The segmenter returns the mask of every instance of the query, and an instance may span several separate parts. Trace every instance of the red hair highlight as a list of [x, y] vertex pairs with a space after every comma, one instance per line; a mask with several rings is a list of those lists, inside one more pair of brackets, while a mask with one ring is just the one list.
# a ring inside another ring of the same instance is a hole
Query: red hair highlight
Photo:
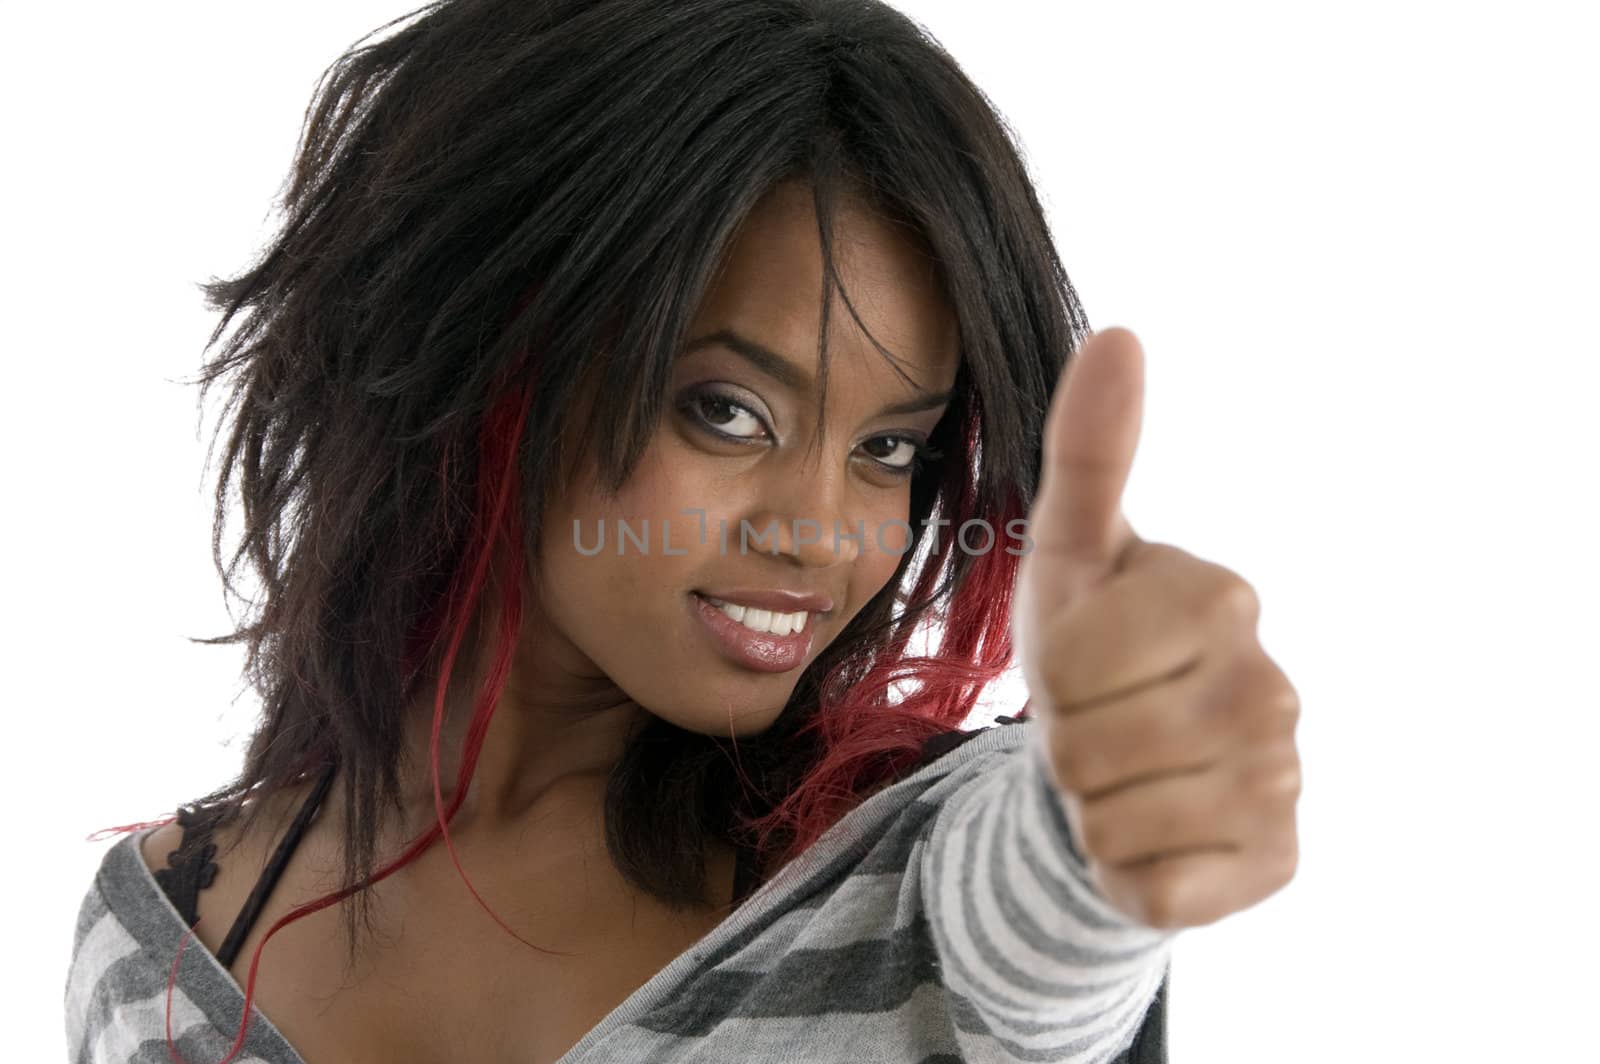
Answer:
[[[747, 819], [742, 826], [765, 852], [775, 832], [785, 829], [792, 837], [777, 861], [780, 865], [799, 855], [858, 802], [865, 788], [896, 777], [905, 763], [919, 758], [925, 739], [960, 725], [969, 716], [982, 689], [1008, 669], [1013, 651], [1010, 610], [1020, 556], [998, 548], [999, 535], [976, 557], [943, 615], [939, 650], [931, 656], [908, 656], [905, 651], [913, 630], [903, 626], [860, 679], [851, 680], [849, 662], [838, 663], [822, 681], [819, 708], [799, 734], [817, 733], [823, 754], [781, 803], [764, 816]], [[977, 508], [977, 488], [971, 467], [955, 464], [947, 469], [944, 497], [954, 496], [952, 524], [936, 526], [940, 536], [912, 591], [911, 601], [925, 601], [932, 593], [957, 538], [957, 527]], [[963, 427], [968, 457], [975, 453], [981, 435], [981, 408], [975, 398]], [[1024, 515], [1024, 505], [1014, 491], [1006, 495], [998, 516], [1001, 528]], [[889, 701], [890, 687], [909, 678], [919, 685], [898, 704]], [[1023, 719], [1028, 711], [1026, 701], [1014, 718]]]
[[[474, 898], [504, 930], [530, 947], [557, 954], [523, 939], [488, 906], [460, 865], [447, 826], [462, 805], [491, 719], [507, 681], [521, 621], [521, 586], [524, 564], [517, 454], [534, 384], [531, 377], [521, 388], [504, 391], [485, 419], [476, 505], [463, 564], [441, 606], [418, 627], [409, 643], [406, 668], [414, 675], [439, 630], [450, 632], [436, 690], [430, 745], [430, 764], [437, 820], [397, 857], [363, 881], [297, 907], [272, 924], [254, 951], [246, 982], [240, 1028], [232, 1048], [219, 1064], [232, 1060], [243, 1049], [261, 951], [281, 928], [373, 885], [420, 856], [442, 836], [454, 865]], [[454, 797], [446, 809], [440, 785], [439, 744], [447, 689], [462, 642], [490, 581], [491, 569], [499, 585], [497, 653], [467, 729]], [[172, 1040], [170, 1024], [171, 1002], [181, 955], [199, 920], [181, 938], [168, 983], [166, 1007], [168, 1051], [176, 1064], [186, 1064]], [[96, 831], [91, 840], [173, 822], [174, 816]], [[440, 464], [440, 477], [449, 479], [449, 449]]]

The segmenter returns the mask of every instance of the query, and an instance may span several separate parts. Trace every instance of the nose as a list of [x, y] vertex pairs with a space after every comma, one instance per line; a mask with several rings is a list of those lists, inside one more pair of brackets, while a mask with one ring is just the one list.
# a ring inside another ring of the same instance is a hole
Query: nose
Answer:
[[777, 555], [807, 567], [821, 568], [853, 562], [861, 554], [872, 531], [861, 517], [851, 518], [847, 474], [843, 463], [824, 462], [796, 462], [776, 473], [763, 497], [765, 501], [752, 516], [744, 550]]

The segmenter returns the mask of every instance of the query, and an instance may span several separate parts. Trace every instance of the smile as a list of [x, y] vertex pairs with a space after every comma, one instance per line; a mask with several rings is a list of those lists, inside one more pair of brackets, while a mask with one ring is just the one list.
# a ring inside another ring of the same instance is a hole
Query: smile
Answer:
[[795, 632], [803, 631], [808, 615], [807, 611], [787, 613], [755, 608], [727, 602], [708, 596], [703, 596], [707, 602], [717, 607], [731, 619], [756, 632], [783, 636]]
[[809, 658], [816, 627], [807, 628], [807, 611], [781, 612], [729, 603], [694, 592], [688, 596], [692, 610], [713, 649], [729, 662], [752, 671], [771, 673], [787, 672], [803, 664]]

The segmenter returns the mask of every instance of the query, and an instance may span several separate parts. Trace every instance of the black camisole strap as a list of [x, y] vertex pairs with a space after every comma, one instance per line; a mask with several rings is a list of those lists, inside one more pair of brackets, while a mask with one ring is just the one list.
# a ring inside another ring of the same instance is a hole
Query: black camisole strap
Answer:
[[330, 763], [301, 808], [248, 897], [218, 952], [217, 957], [224, 967], [231, 969], [233, 962], [311, 820], [317, 812], [336, 772], [337, 763]]
[[[218, 869], [213, 860], [218, 847], [210, 838], [222, 806], [206, 809], [184, 806], [178, 810], [177, 820], [184, 827], [180, 846], [167, 854], [168, 868], [158, 869], [152, 874], [191, 928], [198, 920], [198, 891], [214, 882]], [[224, 967], [231, 968], [232, 964], [310, 822], [318, 810], [336, 772], [336, 764], [330, 764], [306, 799], [249, 895], [217, 952], [217, 958]]]
[[[210, 839], [215, 813], [186, 806], [179, 809], [177, 820], [185, 828], [179, 847], [168, 854], [169, 867], [153, 873], [189, 926], [197, 922], [198, 891], [213, 882], [218, 868], [212, 861], [217, 847]], [[218, 951], [218, 960], [226, 967], [230, 967], [310, 821], [317, 812], [334, 775], [336, 766], [330, 764], [299, 812], [262, 873]], [[738, 905], [760, 885], [758, 855], [753, 847], [740, 845], [736, 851], [734, 905]], [[982, 732], [988, 727], [970, 731], [956, 730], [937, 734], [925, 742], [918, 768], [929, 763]], [[995, 721], [1002, 724], [1022, 723], [1021, 717], [996, 716]]]

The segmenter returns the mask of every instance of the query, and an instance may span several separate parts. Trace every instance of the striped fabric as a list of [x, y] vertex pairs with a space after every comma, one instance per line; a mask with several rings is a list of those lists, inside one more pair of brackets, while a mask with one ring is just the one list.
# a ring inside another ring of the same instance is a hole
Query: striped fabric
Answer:
[[[1049, 777], [1031, 720], [987, 729], [864, 802], [752, 895], [737, 911], [629, 996], [568, 1052], [558, 1064], [616, 1064], [621, 1061], [784, 1064], [1125, 1061], [1167, 975], [1174, 932], [1150, 929], [1125, 918], [1093, 893]], [[139, 857], [140, 832], [111, 845], [81, 904], [65, 996], [68, 1060], [76, 1062], [165, 1062], [165, 994], [174, 955], [186, 926]], [[242, 987], [196, 939], [184, 949], [172, 1003], [172, 1033], [189, 1064], [220, 1061], [234, 1042], [243, 1001]], [[255, 1005], [240, 1062], [305, 1063]]]

